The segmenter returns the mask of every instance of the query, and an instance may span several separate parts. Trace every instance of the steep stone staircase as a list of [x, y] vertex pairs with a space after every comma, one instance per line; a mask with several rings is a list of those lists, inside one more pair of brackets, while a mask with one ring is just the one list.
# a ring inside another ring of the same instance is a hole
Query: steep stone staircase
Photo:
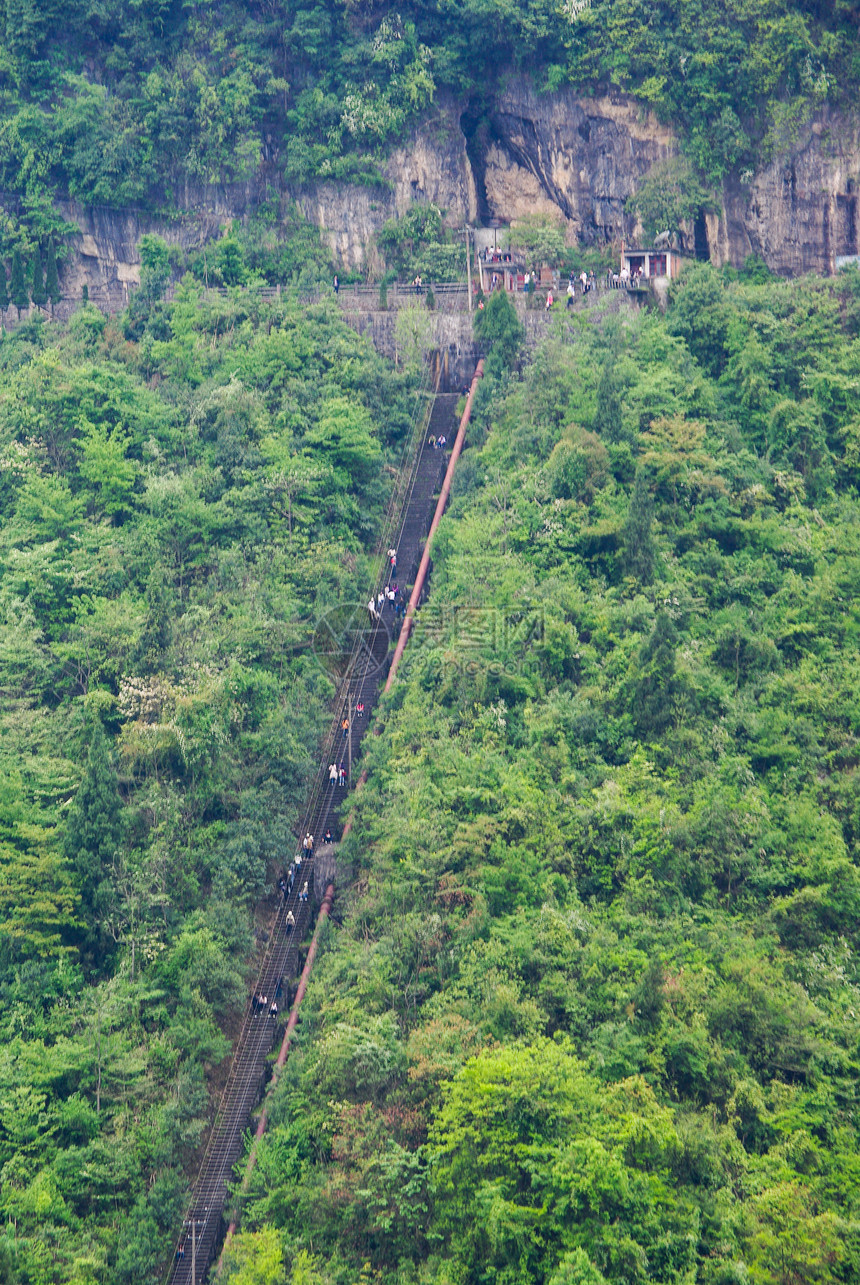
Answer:
[[[196, 1285], [203, 1281], [222, 1235], [229, 1184], [242, 1153], [245, 1132], [265, 1087], [276, 1024], [266, 1011], [259, 1011], [249, 998], [230, 1071], [195, 1184], [194, 1195], [175, 1249], [169, 1275], [170, 1285]], [[357, 604], [349, 611], [342, 639], [346, 676], [340, 685], [335, 716], [321, 758], [302, 828], [314, 835], [318, 850], [327, 827], [331, 827], [336, 842], [341, 833], [340, 811], [349, 791], [329, 781], [329, 763], [352, 762], [354, 776], [362, 742], [386, 676], [392, 645], [397, 633], [393, 604], [385, 603], [379, 620], [372, 625], [365, 605]], [[390, 539], [397, 552], [397, 571], [383, 578], [396, 580], [406, 600], [414, 580], [447, 461], [447, 452], [430, 446], [428, 438], [445, 434], [453, 442], [457, 394], [436, 394], [428, 423], [421, 428], [422, 440], [416, 447], [398, 521], [389, 524]], [[287, 1007], [285, 988], [299, 970], [299, 953], [313, 909], [314, 858], [303, 861], [288, 895], [277, 908], [253, 993], [276, 1000], [281, 1010]], [[354, 711], [359, 700], [364, 703], [364, 715], [356, 718]], [[290, 932], [285, 922], [291, 912], [297, 924]], [[346, 737], [340, 725], [345, 717], [351, 722]], [[307, 900], [300, 899], [306, 880], [309, 891]]]

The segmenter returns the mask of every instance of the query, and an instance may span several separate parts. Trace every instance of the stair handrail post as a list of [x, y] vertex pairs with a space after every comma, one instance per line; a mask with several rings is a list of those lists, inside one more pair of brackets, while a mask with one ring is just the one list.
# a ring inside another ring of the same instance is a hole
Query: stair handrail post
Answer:
[[348, 723], [347, 734], [348, 784], [351, 788], [352, 776], [352, 744], [353, 722], [353, 695], [351, 687], [347, 694], [347, 717]]

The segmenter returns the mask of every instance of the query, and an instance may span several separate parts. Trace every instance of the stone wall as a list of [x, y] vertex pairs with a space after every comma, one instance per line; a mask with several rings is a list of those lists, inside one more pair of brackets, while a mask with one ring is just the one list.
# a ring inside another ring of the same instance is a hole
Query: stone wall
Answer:
[[[436, 353], [435, 361], [443, 376], [441, 391], [457, 391], [469, 386], [480, 353], [473, 336], [474, 315], [464, 311], [460, 313], [434, 313], [432, 334], [429, 339]], [[348, 301], [342, 301], [344, 318], [358, 333], [367, 335], [377, 350], [392, 360], [399, 360], [396, 332], [397, 309], [351, 308]], [[524, 326], [526, 350], [534, 349], [543, 339], [551, 325], [562, 326], [567, 313], [566, 305], [561, 300], [550, 314], [540, 306], [528, 309], [525, 295], [512, 295], [511, 299]], [[649, 292], [643, 289], [640, 298], [633, 298], [623, 291], [596, 290], [585, 296], [575, 295], [575, 307], [577, 311], [587, 310], [597, 323], [606, 314], [637, 308], [647, 303]]]
[[[456, 391], [470, 383], [479, 356], [473, 338], [471, 314], [465, 313], [433, 314], [433, 329], [429, 341], [438, 354], [437, 362], [442, 368], [443, 379], [440, 391]], [[344, 319], [359, 333], [367, 336], [379, 352], [393, 361], [400, 357], [396, 336], [396, 311], [373, 309], [351, 310], [344, 310]]]

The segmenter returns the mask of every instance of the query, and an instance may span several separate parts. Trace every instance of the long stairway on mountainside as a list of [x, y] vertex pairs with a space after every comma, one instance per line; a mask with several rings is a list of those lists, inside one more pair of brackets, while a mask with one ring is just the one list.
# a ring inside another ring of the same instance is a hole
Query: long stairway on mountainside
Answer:
[[[169, 1276], [170, 1285], [201, 1285], [222, 1236], [224, 1211], [233, 1171], [242, 1154], [245, 1133], [265, 1086], [277, 1023], [249, 1000], [229, 1073], [194, 1188], [193, 1199], [178, 1240]], [[383, 686], [397, 632], [394, 607], [386, 601], [378, 621], [371, 625], [365, 608], [361, 626], [351, 634], [354, 649], [347, 682], [342, 684], [336, 714], [323, 752], [302, 828], [313, 834], [319, 856], [322, 837], [329, 826], [336, 842], [341, 837], [341, 808], [349, 799], [349, 791], [329, 781], [329, 763], [353, 763], [353, 779], [362, 741]], [[436, 394], [424, 439], [418, 451], [398, 524], [393, 527], [392, 542], [397, 551], [397, 570], [385, 578], [397, 581], [405, 602], [409, 600], [448, 456], [446, 451], [431, 447], [429, 439], [445, 434], [452, 443], [457, 394]], [[277, 909], [253, 994], [276, 1000], [281, 1011], [287, 1007], [289, 980], [300, 972], [300, 950], [312, 917], [315, 857], [302, 862], [289, 892]], [[354, 709], [363, 701], [364, 715], [355, 718]], [[346, 738], [341, 727], [344, 717], [351, 723]], [[291, 912], [296, 926], [288, 932], [286, 921]], [[301, 895], [307, 882], [307, 900]]]

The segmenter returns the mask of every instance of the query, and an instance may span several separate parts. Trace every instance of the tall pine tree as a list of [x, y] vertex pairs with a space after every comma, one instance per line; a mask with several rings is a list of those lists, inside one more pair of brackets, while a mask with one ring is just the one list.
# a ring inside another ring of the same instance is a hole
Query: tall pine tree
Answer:
[[638, 675], [634, 686], [631, 707], [635, 728], [640, 738], [646, 741], [659, 736], [668, 728], [677, 716], [682, 690], [677, 678], [675, 653], [678, 637], [674, 624], [665, 613], [659, 612], [651, 636], [641, 650], [638, 659]]
[[45, 260], [45, 292], [52, 304], [56, 305], [62, 297], [59, 284], [56, 250], [53, 242], [49, 240]]
[[597, 392], [597, 402], [593, 430], [603, 439], [610, 442], [619, 442], [623, 435], [622, 407], [615, 370], [616, 354], [612, 350], [604, 362]]
[[111, 758], [109, 746], [101, 723], [97, 718], [92, 727], [85, 775], [70, 808], [64, 841], [64, 853], [74, 870], [81, 900], [81, 914], [85, 927], [83, 949], [97, 967], [110, 942], [104, 923], [110, 908], [112, 893], [111, 872], [121, 839], [121, 802], [118, 789], [118, 778]]
[[5, 310], [9, 305], [10, 301], [5, 263], [0, 259], [0, 310]]
[[29, 296], [25, 280], [24, 271], [20, 251], [16, 249], [12, 253], [10, 291], [12, 303], [20, 310], [29, 307]]
[[34, 253], [32, 267], [32, 275], [31, 296], [34, 304], [39, 307], [44, 307], [47, 301], [42, 256], [40, 247], [37, 243]]
[[629, 503], [627, 519], [623, 531], [624, 544], [623, 563], [625, 573], [634, 577], [643, 585], [649, 584], [653, 578], [656, 550], [652, 530], [654, 505], [644, 472], [641, 466], [637, 471], [632, 495]]

